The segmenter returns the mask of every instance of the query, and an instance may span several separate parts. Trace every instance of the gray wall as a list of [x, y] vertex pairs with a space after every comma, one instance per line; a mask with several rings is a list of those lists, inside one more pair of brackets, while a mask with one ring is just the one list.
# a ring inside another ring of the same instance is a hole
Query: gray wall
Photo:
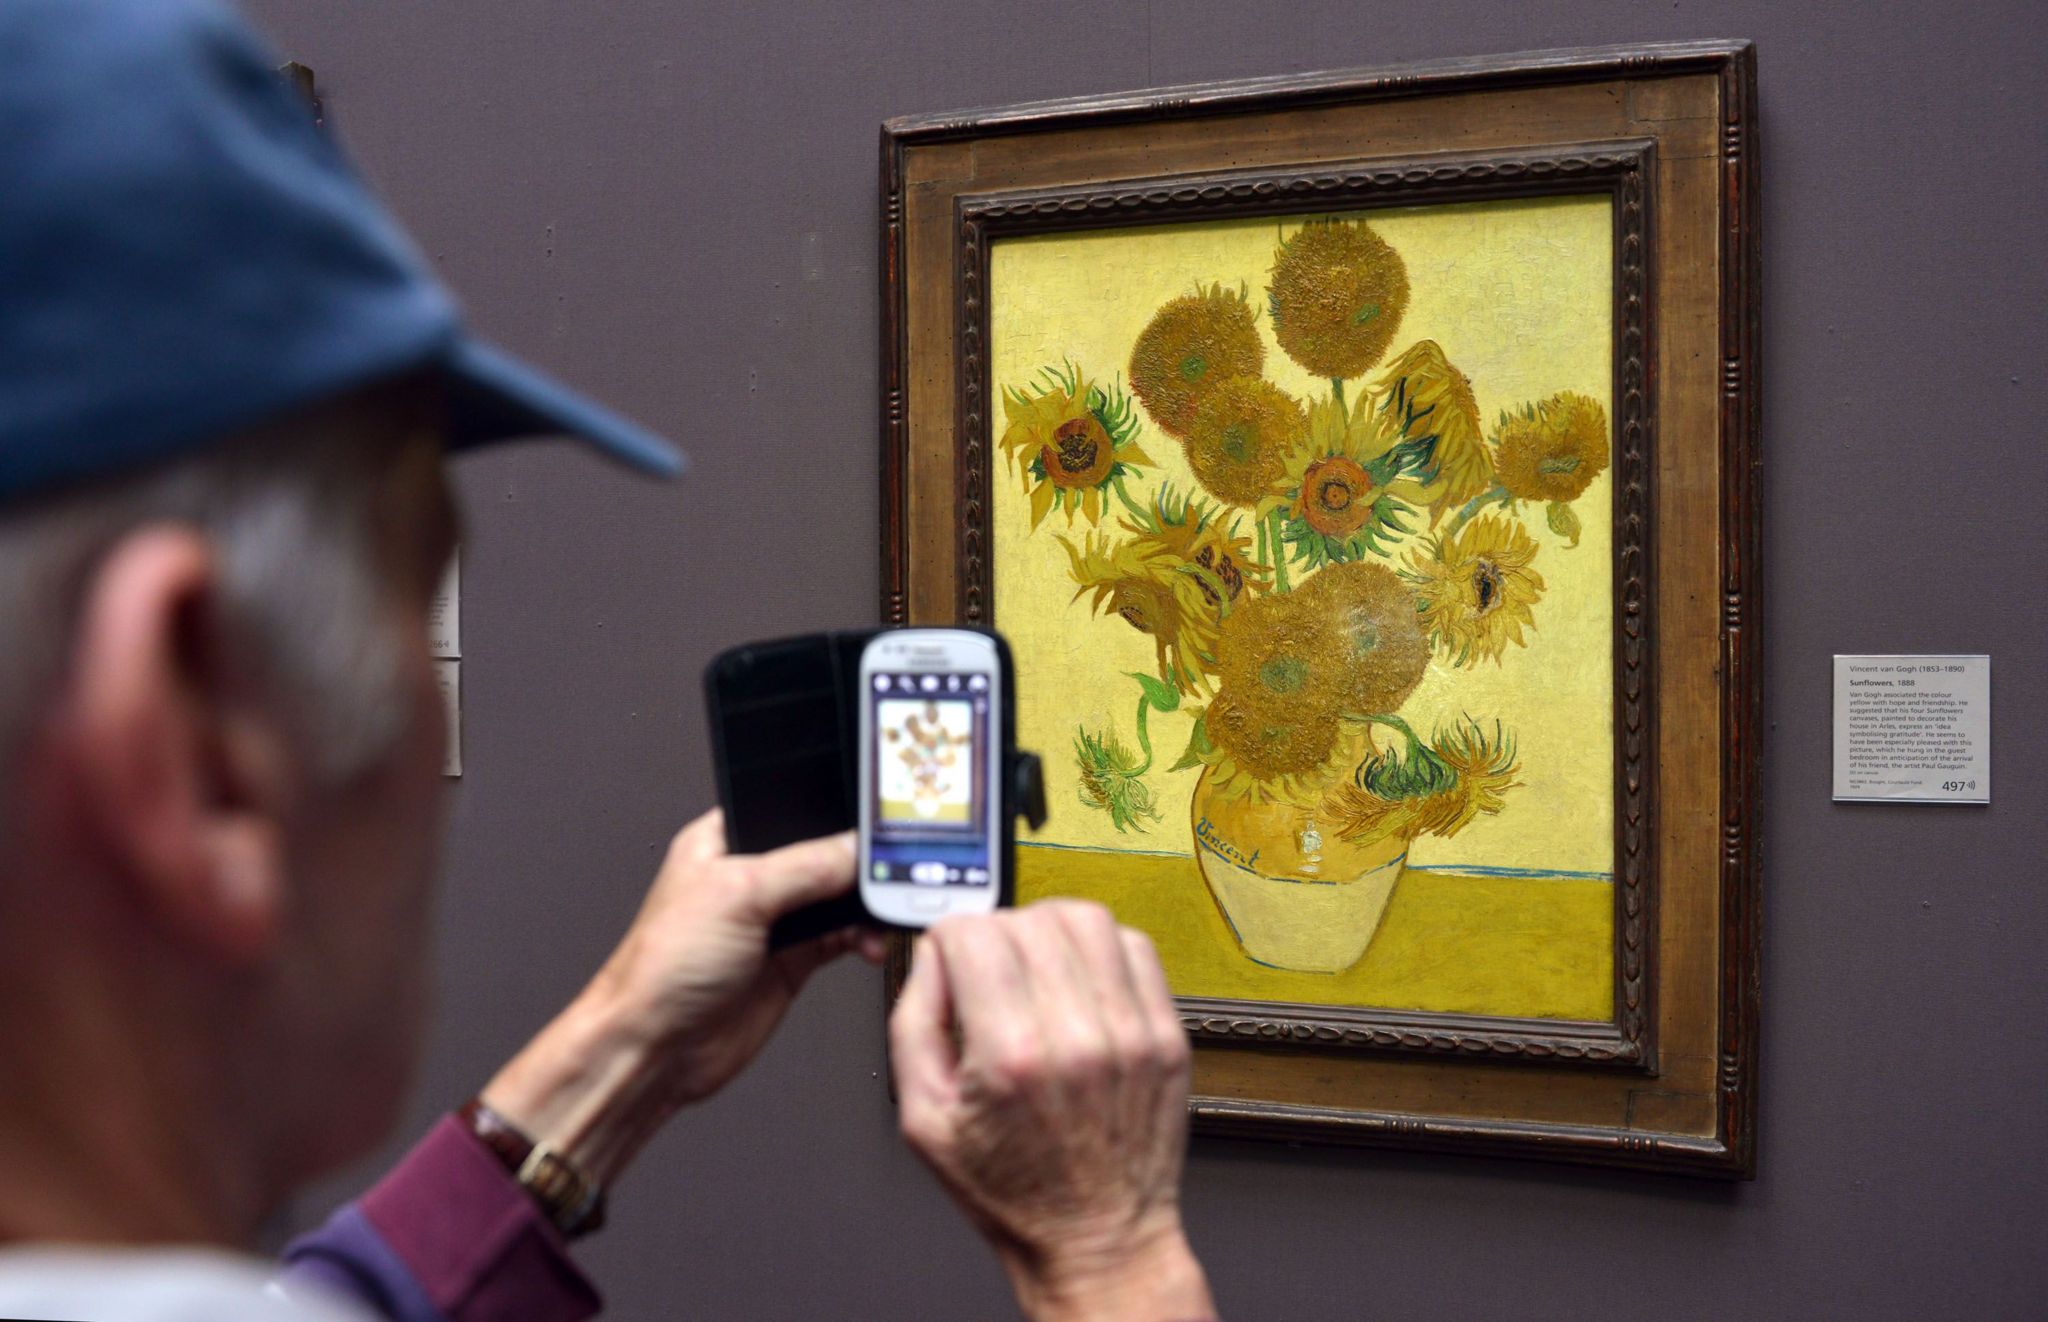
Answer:
[[[505, 0], [256, 4], [288, 53], [317, 69], [332, 117], [487, 331], [684, 441], [698, 466], [683, 486], [645, 486], [554, 446], [465, 460], [467, 765], [450, 846], [437, 1024], [412, 1123], [463, 1097], [579, 984], [624, 924], [671, 828], [710, 799], [696, 676], [708, 655], [738, 639], [869, 620], [876, 595], [876, 124], [891, 114], [1424, 57], [1691, 36], [1748, 36], [1760, 42], [1765, 193], [1767, 626], [1766, 987], [1762, 1178], [1741, 1188], [1506, 1163], [1203, 1142], [1189, 1163], [1187, 1212], [1226, 1313], [1236, 1317], [2039, 1316], [2048, 1305], [2043, 932], [2043, 641], [2045, 347], [2043, 21], [2034, 5], [1395, 0], [1374, 4], [851, 0], [805, 5]], [[824, 975], [755, 1070], [720, 1099], [678, 1120], [616, 1194], [615, 1223], [587, 1252], [620, 1317], [984, 1317], [1006, 1312], [999, 1274], [895, 1137], [883, 1085], [877, 976], [852, 967]], [[1996, 804], [1987, 809], [1830, 806], [1829, 654], [1919, 650], [1995, 654]]]

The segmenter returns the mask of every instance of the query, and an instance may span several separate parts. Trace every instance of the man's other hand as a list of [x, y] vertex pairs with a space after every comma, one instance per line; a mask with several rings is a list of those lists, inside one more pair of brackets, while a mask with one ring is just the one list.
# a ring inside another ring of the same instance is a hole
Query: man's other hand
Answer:
[[1186, 1140], [1190, 1050], [1151, 942], [1092, 904], [1059, 899], [1014, 912], [945, 920], [924, 936], [889, 1027], [903, 1134], [996, 1247], [1027, 1314], [1037, 1318], [1203, 1318], [1214, 1312], [1205, 1281], [1182, 1233], [1178, 1190]]
[[710, 1095], [732, 1079], [757, 1053], [814, 970], [851, 949], [878, 963], [887, 949], [880, 933], [848, 930], [769, 955], [767, 930], [776, 919], [804, 905], [843, 894], [853, 885], [856, 857], [853, 833], [801, 843], [754, 857], [726, 853], [722, 814], [714, 809], [678, 832], [634, 922], [604, 967], [577, 1000], [494, 1078], [482, 1095], [488, 1104], [532, 1137], [548, 1141], [591, 1177], [608, 1185], [675, 1109]]

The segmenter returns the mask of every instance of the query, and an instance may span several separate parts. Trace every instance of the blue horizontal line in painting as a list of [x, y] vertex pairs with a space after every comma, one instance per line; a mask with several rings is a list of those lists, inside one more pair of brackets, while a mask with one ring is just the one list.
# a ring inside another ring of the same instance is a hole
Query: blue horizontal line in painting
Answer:
[[[1496, 878], [1548, 879], [1555, 880], [1588, 880], [1612, 883], [1613, 873], [1605, 871], [1574, 871], [1551, 869], [1452, 864], [1415, 865], [1410, 863], [1405, 870], [1416, 872], [1451, 874]], [[1098, 853], [1128, 854], [1142, 856], [1187, 858], [1192, 856], [1185, 851], [1167, 850], [1111, 849], [1037, 841], [1016, 841], [1019, 848], [1027, 848]]]

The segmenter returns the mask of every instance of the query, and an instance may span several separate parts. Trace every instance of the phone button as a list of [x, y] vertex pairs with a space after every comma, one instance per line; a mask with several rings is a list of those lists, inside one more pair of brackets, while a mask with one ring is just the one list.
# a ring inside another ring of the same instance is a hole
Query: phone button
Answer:
[[913, 894], [908, 897], [909, 906], [913, 911], [921, 913], [936, 913], [948, 908], [949, 896], [942, 894]]

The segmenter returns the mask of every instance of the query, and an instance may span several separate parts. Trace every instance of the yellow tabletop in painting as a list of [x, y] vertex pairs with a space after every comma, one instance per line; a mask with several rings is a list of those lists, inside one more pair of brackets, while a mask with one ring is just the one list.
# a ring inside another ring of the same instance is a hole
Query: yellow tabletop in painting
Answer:
[[1397, 884], [1380, 929], [1359, 963], [1339, 974], [1296, 973], [1263, 966], [1246, 957], [1209, 893], [1194, 857], [1046, 847], [1019, 842], [1018, 902], [1063, 894], [1102, 902], [1124, 923], [1153, 937], [1176, 995], [1513, 1016], [1601, 1020], [1612, 1017], [1612, 884], [1596, 879], [1482, 875], [1409, 869]]

